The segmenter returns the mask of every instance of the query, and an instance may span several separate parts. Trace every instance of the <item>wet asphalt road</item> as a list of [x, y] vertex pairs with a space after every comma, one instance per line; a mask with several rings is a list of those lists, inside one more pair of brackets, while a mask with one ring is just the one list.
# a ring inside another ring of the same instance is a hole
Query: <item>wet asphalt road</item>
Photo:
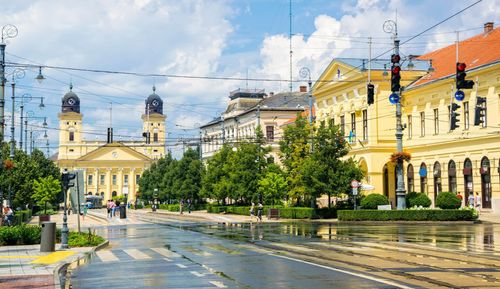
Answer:
[[190, 223], [170, 223], [166, 225], [151, 224], [145, 225], [132, 225], [101, 228], [96, 231], [110, 241], [110, 247], [93, 255], [89, 263], [72, 272], [71, 283], [72, 288], [399, 288], [394, 286], [337, 271], [331, 268], [303, 262], [274, 254], [252, 245], [286, 241], [291, 247], [295, 243], [321, 239], [317, 229], [306, 229], [310, 227], [284, 226], [280, 224], [253, 224], [213, 225]]

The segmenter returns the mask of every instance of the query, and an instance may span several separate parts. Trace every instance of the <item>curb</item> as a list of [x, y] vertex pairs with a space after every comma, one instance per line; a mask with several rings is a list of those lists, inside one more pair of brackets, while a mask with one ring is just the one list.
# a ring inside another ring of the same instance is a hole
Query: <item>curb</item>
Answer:
[[[107, 240], [97, 246], [92, 248], [90, 251], [83, 253], [83, 256], [79, 256], [74, 260], [60, 264], [54, 268], [54, 274], [53, 272], [54, 282], [54, 288], [57, 289], [63, 289], [62, 285], [63, 286], [65, 285], [67, 269], [69, 266], [74, 265], [75, 268], [79, 266], [80, 266], [80, 261], [84, 259], [88, 256], [92, 254], [96, 251], [100, 250], [105, 247], [109, 246], [109, 240]], [[63, 279], [64, 277], [64, 283], [63, 281], [61, 285], [61, 279]], [[84, 264], [85, 262], [81, 263]]]

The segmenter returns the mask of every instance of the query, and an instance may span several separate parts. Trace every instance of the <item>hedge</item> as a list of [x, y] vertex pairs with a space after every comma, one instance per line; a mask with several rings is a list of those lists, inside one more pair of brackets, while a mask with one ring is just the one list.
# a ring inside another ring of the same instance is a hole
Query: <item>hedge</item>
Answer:
[[0, 245], [24, 245], [39, 244], [41, 236], [41, 227], [37, 226], [25, 225], [18, 226], [9, 226], [11, 227], [4, 226], [0, 227]]
[[[287, 208], [278, 206], [274, 208], [279, 209], [280, 218], [291, 219], [304, 219], [327, 218], [337, 218], [337, 211], [335, 208], [327, 209], [329, 208], [316, 209], [305, 207], [287, 207]], [[240, 215], [250, 215], [250, 206], [231, 206], [211, 205], [207, 205], [207, 213], [222, 213], [222, 212]], [[268, 212], [268, 209], [273, 208], [269, 206], [264, 206], [263, 211], [263, 215], [266, 216]], [[257, 213], [257, 206], [255, 209], [255, 216]]]
[[473, 210], [462, 209], [460, 210], [355, 210], [357, 211], [349, 210], [344, 210], [338, 211], [338, 220], [341, 221], [471, 221], [477, 218]]
[[379, 194], [370, 194], [362, 199], [360, 205], [361, 205], [363, 209], [376, 209], [380, 205], [388, 205], [389, 201], [387, 197], [383, 195]]
[[30, 210], [23, 210], [19, 211], [16, 211], [14, 215], [14, 224], [16, 225], [20, 225], [29, 222], [32, 216], [32, 211]]

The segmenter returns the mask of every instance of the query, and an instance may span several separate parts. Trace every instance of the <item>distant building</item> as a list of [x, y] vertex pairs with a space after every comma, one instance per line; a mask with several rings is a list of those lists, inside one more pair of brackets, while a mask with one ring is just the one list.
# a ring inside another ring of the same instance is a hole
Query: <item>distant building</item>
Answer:
[[229, 98], [230, 99], [226, 110], [223, 114], [201, 127], [202, 139], [202, 158], [205, 160], [213, 156], [221, 148], [224, 143], [235, 144], [245, 140], [251, 140], [255, 138], [256, 134], [256, 128], [260, 125], [265, 138], [272, 149], [271, 153], [275, 159], [278, 159], [279, 142], [283, 136], [281, 126], [291, 118], [303, 111], [308, 107], [308, 94], [305, 86], [298, 92], [269, 93], [269, 96], [262, 90], [239, 89], [230, 93]]
[[70, 91], [63, 96], [61, 111], [58, 116], [59, 120], [59, 148], [55, 158], [58, 167], [62, 170], [83, 170], [85, 180], [85, 194], [102, 196], [106, 200], [118, 196], [125, 195], [130, 200], [135, 200], [138, 189], [138, 181], [143, 171], [155, 161], [165, 155], [165, 121], [166, 117], [163, 113], [163, 101], [155, 92], [154, 86], [153, 93], [145, 100], [145, 111], [142, 116], [143, 128], [143, 140], [135, 141], [114, 141], [112, 128], [108, 128], [107, 141], [92, 141], [83, 139], [83, 115], [80, 110], [80, 99], [72, 90], [70, 85]]

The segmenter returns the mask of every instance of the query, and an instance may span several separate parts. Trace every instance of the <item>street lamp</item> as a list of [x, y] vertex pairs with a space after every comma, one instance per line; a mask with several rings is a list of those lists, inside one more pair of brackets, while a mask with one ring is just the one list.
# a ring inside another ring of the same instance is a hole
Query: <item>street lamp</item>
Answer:
[[43, 123], [42, 124], [43, 128], [47, 128], [47, 124], [46, 117], [42, 117], [34, 116], [34, 112], [32, 111], [28, 111], [25, 116], [24, 118], [25, 136], [25, 146], [24, 150], [27, 154], [28, 152], [28, 143], [27, 139], [28, 135], [28, 123], [29, 119], [43, 119]]
[[4, 107], [5, 105], [5, 85], [6, 81], [5, 76], [5, 51], [6, 45], [5, 40], [7, 39], [16, 37], [18, 33], [17, 27], [11, 24], [7, 24], [2, 27], [1, 32], [0, 55], [0, 141], [4, 140], [5, 113]]
[[[396, 174], [397, 180], [396, 193], [397, 209], [402, 210], [406, 208], [406, 202], [405, 197], [406, 193], [403, 175], [403, 160], [399, 157], [396, 164]], [[402, 141], [403, 133], [402, 121], [401, 94], [402, 89], [399, 91], [392, 92], [398, 96], [395, 104], [396, 106], [396, 135], [395, 133], [397, 144], [397, 153], [402, 153], [403, 149], [403, 145]], [[391, 20], [384, 21], [383, 28], [384, 32], [391, 34], [393, 34], [394, 44], [394, 55], [399, 57], [399, 43], [397, 29], [397, 23]]]
[[25, 93], [19, 98], [21, 98], [20, 105], [20, 120], [21, 118], [20, 127], [20, 135], [19, 146], [22, 151], [23, 145], [23, 123], [24, 123], [28, 122], [26, 121], [23, 122], [24, 116], [24, 110], [25, 104], [29, 103], [33, 98], [42, 100], [41, 101], [38, 108], [43, 109], [45, 106], [43, 102], [43, 97], [32, 97], [30, 93]]
[[40, 135], [41, 132], [44, 132], [44, 138], [46, 139], [48, 138], [47, 131], [45, 130], [30, 130], [30, 150], [29, 154], [31, 155], [35, 146], [35, 142], [36, 138]]

